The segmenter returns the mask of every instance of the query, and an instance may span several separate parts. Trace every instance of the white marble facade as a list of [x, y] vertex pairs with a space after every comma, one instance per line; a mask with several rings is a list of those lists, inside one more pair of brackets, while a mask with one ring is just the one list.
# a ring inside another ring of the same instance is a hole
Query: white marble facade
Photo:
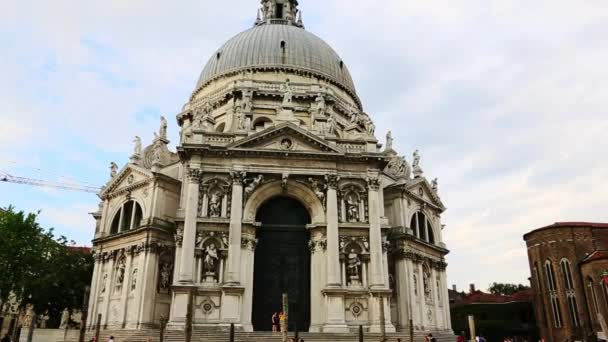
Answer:
[[260, 223], [255, 221], [259, 208], [273, 198], [291, 198], [303, 205], [311, 218], [306, 227], [310, 252], [309, 331], [340, 332], [355, 329], [361, 324], [371, 331], [380, 330], [380, 303], [383, 298], [386, 331], [408, 331], [411, 322], [416, 330], [451, 331], [445, 257], [447, 253], [440, 216], [445, 209], [438, 195], [437, 182], [425, 179], [417, 150], [410, 164], [394, 150], [390, 133], [384, 146], [376, 140], [372, 118], [364, 113], [346, 66], [330, 47], [304, 29], [295, 0], [263, 0], [263, 8], [253, 28], [229, 41], [212, 56], [187, 104], [176, 117], [181, 130], [177, 153], [168, 150], [167, 123], [164, 117], [152, 143], [143, 149], [137, 137], [132, 158], [120, 171], [114, 163], [110, 180], [100, 195], [102, 201], [97, 213], [94, 246], [96, 258], [89, 309], [90, 328], [97, 324], [98, 313], [105, 328], [132, 329], [157, 326], [166, 318], [170, 328], [182, 329], [185, 324], [190, 293], [194, 328], [221, 328], [233, 323], [243, 330], [253, 330], [254, 268]]

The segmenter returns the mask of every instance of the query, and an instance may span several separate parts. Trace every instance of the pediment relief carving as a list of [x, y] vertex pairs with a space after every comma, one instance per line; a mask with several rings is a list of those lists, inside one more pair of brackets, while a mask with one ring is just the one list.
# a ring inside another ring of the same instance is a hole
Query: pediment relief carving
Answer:
[[421, 177], [416, 179], [405, 187], [405, 190], [409, 191], [409, 192], [422, 200], [440, 208], [442, 211], [446, 209], [441, 200], [437, 194], [433, 189], [431, 185], [425, 178]]
[[144, 184], [147, 184], [149, 180], [154, 176], [150, 171], [129, 163], [125, 168], [110, 181], [104, 188], [100, 194], [100, 197], [103, 198], [134, 189]]
[[229, 149], [240, 149], [263, 150], [274, 151], [297, 152], [328, 153], [339, 154], [344, 153], [337, 147], [331, 145], [321, 138], [290, 123], [284, 123], [255, 134], [228, 146]]

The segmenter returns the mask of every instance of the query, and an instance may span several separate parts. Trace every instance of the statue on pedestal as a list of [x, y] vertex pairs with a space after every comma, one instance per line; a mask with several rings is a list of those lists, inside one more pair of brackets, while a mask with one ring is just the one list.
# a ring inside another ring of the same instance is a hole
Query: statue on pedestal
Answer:
[[386, 136], [386, 145], [385, 149], [387, 150], [391, 150], [393, 147], [393, 141], [392, 132], [390, 131], [389, 130]]
[[205, 282], [214, 282], [216, 274], [216, 263], [218, 259], [218, 252], [214, 244], [212, 243], [205, 248], [204, 266], [205, 276]]
[[318, 94], [318, 95], [315, 100], [316, 104], [316, 107], [317, 115], [322, 117], [325, 116], [326, 109], [325, 98], [321, 95], [323, 94]]
[[160, 279], [159, 284], [160, 290], [168, 290], [170, 285], [171, 280], [172, 266], [170, 262], [161, 262], [160, 271]]
[[133, 141], [135, 145], [134, 146], [134, 150], [133, 155], [136, 156], [140, 156], [142, 151], [142, 142], [140, 137], [136, 135]]
[[263, 175], [258, 175], [257, 177], [253, 179], [249, 185], [245, 188], [245, 197], [248, 198], [255, 190], [260, 184], [264, 178]]
[[415, 168], [420, 166], [420, 162], [421, 158], [418, 149], [416, 149], [413, 154], [413, 162], [412, 166]]
[[161, 116], [160, 120], [159, 137], [162, 139], [166, 139], [167, 137], [167, 121], [164, 116]]
[[359, 220], [359, 207], [357, 199], [353, 194], [348, 195], [346, 200], [347, 212], [347, 221], [350, 222], [358, 222]]
[[284, 94], [283, 95], [283, 99], [282, 106], [285, 107], [290, 107], [292, 106], [293, 96], [293, 91], [290, 85], [290, 82], [288, 78], [284, 84], [283, 83], [282, 89]]
[[336, 126], [334, 115], [332, 114], [331, 113], [327, 121], [326, 128], [326, 133], [330, 135], [333, 135], [335, 130], [335, 124]]
[[46, 329], [47, 325], [48, 320], [49, 322], [50, 317], [48, 311], [48, 310], [42, 315], [40, 315], [40, 328], [42, 329]]
[[360, 285], [360, 278], [359, 273], [360, 275], [359, 269], [361, 265], [361, 261], [358, 255], [354, 249], [351, 249], [347, 257], [348, 258], [347, 263], [347, 272], [351, 285]]
[[221, 215], [221, 198], [217, 191], [215, 191], [211, 193], [209, 200], [209, 216], [212, 217], [220, 217]]
[[434, 180], [433, 178], [431, 185], [432, 189], [434, 192], [438, 192], [438, 180], [436, 177]]
[[118, 167], [116, 163], [112, 162], [111, 163], [110, 167], [111, 173], [111, 178], [113, 178], [117, 175], [118, 171]]

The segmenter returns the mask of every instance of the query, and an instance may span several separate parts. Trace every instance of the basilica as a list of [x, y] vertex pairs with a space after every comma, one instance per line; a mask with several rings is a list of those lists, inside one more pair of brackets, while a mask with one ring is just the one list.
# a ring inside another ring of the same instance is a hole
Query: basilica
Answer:
[[166, 118], [161, 118], [160, 127], [149, 146], [136, 136], [132, 157], [122, 168], [112, 162], [111, 177], [100, 193], [101, 204], [93, 215], [96, 221], [94, 241], [95, 264], [88, 312], [90, 329], [99, 324], [104, 329], [147, 329], [167, 321], [167, 329], [183, 329], [191, 320], [193, 329], [224, 329], [232, 323], [241, 331], [270, 331], [272, 314], [284, 309], [283, 298], [287, 294], [289, 328], [313, 332], [350, 332], [363, 326], [366, 331], [400, 331], [451, 332], [445, 256], [448, 252], [443, 241], [441, 215], [445, 208], [438, 193], [437, 180], [428, 181], [423, 172], [420, 153], [416, 150], [409, 161], [395, 150], [390, 132], [380, 142], [376, 137], [373, 115], [366, 113], [345, 62], [327, 43], [305, 29], [297, 0], [264, 0], [253, 27], [231, 38], [209, 58], [191, 95], [174, 119], [180, 127], [180, 140], [175, 151], [169, 149]]

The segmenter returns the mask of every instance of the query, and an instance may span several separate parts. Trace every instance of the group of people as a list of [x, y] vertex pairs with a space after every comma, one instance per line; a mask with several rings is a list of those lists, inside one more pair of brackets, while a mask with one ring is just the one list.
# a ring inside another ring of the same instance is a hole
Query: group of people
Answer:
[[283, 311], [279, 311], [281, 312], [274, 312], [271, 318], [272, 330], [272, 332], [277, 332], [281, 331], [281, 322], [285, 322], [285, 315]]

